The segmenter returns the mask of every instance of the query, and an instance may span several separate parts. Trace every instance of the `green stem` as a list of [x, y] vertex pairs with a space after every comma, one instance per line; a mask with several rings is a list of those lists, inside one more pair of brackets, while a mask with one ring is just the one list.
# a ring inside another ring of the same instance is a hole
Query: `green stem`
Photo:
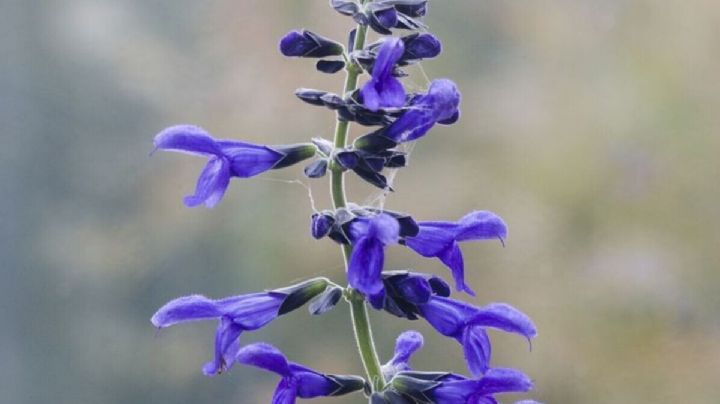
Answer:
[[[375, 347], [364, 297], [358, 293], [349, 289], [347, 297], [351, 307], [351, 314], [355, 338], [360, 356], [373, 392], [383, 390], [385, 385], [380, 363]], [[334, 163], [331, 163], [331, 195], [335, 209], [346, 207], [346, 200], [343, 170]], [[347, 67], [347, 73], [344, 88], [344, 96], [357, 88], [358, 78], [363, 69], [351, 62]], [[349, 122], [338, 118], [334, 138], [334, 145], [337, 149], [346, 147]], [[360, 49], [364, 47], [368, 27], [359, 25], [356, 32], [354, 49]], [[351, 245], [343, 245], [343, 253], [345, 264], [347, 270], [352, 249]], [[363, 0], [363, 4], [373, 0]]]

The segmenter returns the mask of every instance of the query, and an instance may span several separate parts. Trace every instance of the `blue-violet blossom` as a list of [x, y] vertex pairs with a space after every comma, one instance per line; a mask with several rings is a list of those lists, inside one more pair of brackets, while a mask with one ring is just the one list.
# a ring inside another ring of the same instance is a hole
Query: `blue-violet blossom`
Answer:
[[323, 374], [296, 363], [288, 361], [281, 351], [268, 343], [254, 343], [244, 347], [237, 352], [236, 360], [240, 363], [257, 367], [283, 376], [276, 389], [272, 400], [272, 404], [292, 404], [296, 402], [296, 398], [310, 398], [326, 396], [338, 396], [363, 389], [365, 385], [364, 379], [357, 376], [333, 375]]
[[324, 291], [329, 283], [326, 278], [315, 278], [310, 280], [284, 288], [214, 300], [201, 295], [193, 295], [174, 299], [163, 306], [152, 316], [151, 321], [155, 327], [161, 329], [177, 324], [192, 321], [210, 319], [218, 319], [219, 323], [216, 331], [214, 359], [203, 366], [203, 372], [207, 375], [218, 374], [232, 367], [239, 344], [239, 338], [242, 332], [256, 330], [264, 326], [279, 316], [296, 309]]
[[406, 98], [405, 92], [401, 83], [393, 74], [396, 64], [404, 54], [405, 49], [403, 41], [398, 38], [391, 37], [386, 39], [381, 46], [372, 71], [372, 78], [362, 87], [361, 92], [364, 104], [369, 110], [374, 111], [383, 108], [391, 108], [400, 107], [404, 105]]
[[466, 361], [471, 374], [477, 377], [486, 372], [489, 367], [491, 355], [491, 344], [485, 328], [490, 327], [524, 336], [529, 341], [537, 335], [536, 327], [527, 315], [509, 305], [501, 303], [493, 303], [481, 308], [454, 299], [433, 295], [428, 302], [418, 306], [419, 314], [434, 328], [441, 334], [455, 339], [462, 345]]
[[474, 211], [464, 216], [456, 222], [434, 221], [418, 222], [419, 232], [416, 236], [404, 238], [404, 243], [410, 248], [424, 257], [437, 257], [450, 269], [459, 291], [464, 291], [471, 295], [475, 294], [465, 283], [464, 278], [464, 263], [462, 254], [458, 242], [476, 240], [497, 239], [504, 240], [507, 236], [507, 227], [500, 217], [491, 212], [485, 211]]
[[443, 404], [498, 404], [493, 395], [500, 393], [519, 392], [526, 392], [532, 389], [533, 385], [532, 381], [523, 373], [513, 369], [499, 368], [489, 369], [480, 379], [470, 379], [460, 375], [451, 373], [427, 372], [402, 372], [396, 375], [392, 381], [392, 388], [404, 395], [425, 402]]
[[348, 281], [351, 286], [370, 298], [377, 297], [383, 293], [382, 271], [384, 265], [385, 247], [389, 244], [395, 243], [399, 240], [400, 226], [397, 220], [388, 214], [382, 213], [371, 217], [362, 217], [355, 220], [351, 223], [349, 230], [353, 248], [348, 267]]
[[437, 79], [432, 81], [427, 93], [415, 96], [410, 102], [406, 112], [402, 115], [392, 124], [386, 128], [382, 129], [380, 133], [398, 143], [412, 141], [425, 135], [436, 123], [447, 124], [453, 123], [459, 119], [459, 107], [461, 96], [455, 84], [450, 79]]
[[208, 157], [209, 161], [201, 173], [196, 186], [195, 194], [184, 198], [185, 206], [192, 207], [203, 205], [212, 208], [221, 200], [229, 184], [231, 177], [247, 178], [255, 176], [271, 169], [283, 168], [313, 156], [316, 150], [315, 146], [309, 143], [304, 144], [281, 146], [266, 146], [233, 140], [217, 140], [212, 137], [204, 129], [190, 125], [180, 125], [167, 128], [158, 134], [154, 140], [155, 150], [167, 150]]

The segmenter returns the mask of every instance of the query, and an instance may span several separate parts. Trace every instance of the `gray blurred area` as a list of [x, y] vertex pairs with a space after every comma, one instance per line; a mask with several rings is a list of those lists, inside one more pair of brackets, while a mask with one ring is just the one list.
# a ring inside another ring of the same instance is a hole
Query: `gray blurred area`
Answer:
[[[327, 181], [305, 181], [300, 166], [232, 184], [222, 203], [214, 210], [185, 208], [180, 199], [193, 190], [203, 159], [166, 152], [150, 156], [153, 134], [174, 123], [195, 123], [217, 136], [270, 144], [299, 142], [313, 136], [331, 137], [333, 115], [301, 103], [291, 94], [298, 86], [340, 91], [342, 77], [316, 73], [310, 60], [286, 60], [277, 51], [277, 40], [290, 29], [306, 27], [327, 36], [343, 39], [353, 23], [329, 9], [325, 0], [152, 0], [0, 0], [0, 237], [0, 403], [267, 403], [278, 378], [255, 369], [238, 367], [220, 377], [204, 378], [199, 369], [211, 356], [215, 323], [203, 322], [170, 328], [157, 335], [148, 318], [169, 299], [194, 292], [219, 297], [281, 286], [319, 274], [343, 282], [340, 252], [330, 241], [315, 242], [307, 232], [311, 205], [307, 190], [292, 180], [310, 183], [317, 209], [329, 208]], [[523, 368], [538, 386], [530, 397], [548, 403], [720, 403], [720, 27], [720, 2], [713, 0], [561, 0], [555, 1], [433, 0], [427, 23], [446, 45], [442, 57], [422, 64], [429, 77], [451, 77], [463, 90], [463, 117], [457, 126], [439, 127], [418, 143], [385, 204], [424, 220], [455, 219], [474, 209], [489, 209], [503, 216], [511, 229], [506, 248], [495, 242], [464, 244], [469, 282], [479, 294], [472, 303], [508, 302], [530, 314], [540, 330], [531, 352], [519, 337], [493, 333], [496, 366]], [[346, 304], [316, 319], [301, 310], [243, 337], [244, 342], [264, 340], [281, 347], [292, 359], [330, 373], [363, 373], [353, 343]], [[426, 347], [413, 359], [416, 369], [464, 371], [461, 349], [420, 322], [408, 323], [374, 311], [372, 318], [381, 355], [388, 359], [397, 333], [414, 328], [426, 335]], [[440, 264], [396, 247], [389, 250], [388, 266], [448, 275]], [[352, 178], [349, 198], [362, 203], [378, 196], [376, 190]], [[412, 69], [407, 86], [418, 91], [427, 85], [420, 69]], [[318, 403], [363, 403], [361, 395]]]

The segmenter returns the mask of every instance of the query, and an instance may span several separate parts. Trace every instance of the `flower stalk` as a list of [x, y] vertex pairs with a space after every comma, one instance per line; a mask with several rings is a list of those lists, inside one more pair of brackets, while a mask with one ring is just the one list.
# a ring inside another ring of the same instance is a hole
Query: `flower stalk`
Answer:
[[[375, 348], [374, 340], [364, 297], [350, 289], [347, 296], [351, 307], [351, 318], [357, 347], [373, 392], [382, 391], [386, 385], [382, 374], [380, 361]], [[337, 209], [346, 207], [346, 199], [344, 181], [344, 170], [333, 162], [331, 166], [331, 194], [334, 208]], [[358, 76], [363, 70], [354, 63], [348, 63], [346, 70], [346, 75], [343, 94], [347, 94], [357, 89]], [[337, 118], [333, 144], [336, 149], [342, 149], [346, 147], [347, 138], [349, 127], [349, 121]], [[362, 49], [365, 45], [367, 30], [367, 25], [358, 25], [353, 49]], [[343, 244], [342, 249], [345, 265], [347, 271], [352, 248], [351, 244]], [[362, 0], [363, 4], [373, 0]]]

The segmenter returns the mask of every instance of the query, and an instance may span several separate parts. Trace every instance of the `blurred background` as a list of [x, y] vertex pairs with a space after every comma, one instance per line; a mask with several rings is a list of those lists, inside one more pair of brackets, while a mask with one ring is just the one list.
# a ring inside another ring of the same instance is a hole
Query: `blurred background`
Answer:
[[[312, 60], [285, 60], [277, 50], [277, 40], [290, 29], [303, 27], [342, 40], [353, 22], [333, 12], [324, 0], [218, 1], [0, 0], [0, 175], [3, 195], [0, 199], [0, 403], [267, 403], [278, 378], [243, 366], [214, 379], [203, 377], [199, 367], [211, 357], [215, 322], [199, 322], [156, 333], [148, 318], [167, 300], [194, 292], [219, 297], [280, 286], [318, 274], [344, 281], [339, 250], [330, 241], [316, 242], [307, 233], [311, 206], [307, 190], [292, 179], [309, 183], [318, 209], [330, 207], [326, 181], [306, 181], [300, 166], [233, 183], [216, 209], [185, 209], [180, 198], [191, 192], [204, 160], [168, 152], [149, 156], [155, 133], [176, 122], [200, 124], [216, 136], [269, 144], [300, 142], [312, 136], [331, 137], [333, 114], [301, 103], [291, 94], [298, 86], [340, 91], [342, 77], [315, 73]], [[506, 248], [495, 242], [464, 244], [468, 280], [478, 294], [473, 303], [508, 302], [530, 314], [540, 330], [531, 353], [522, 338], [493, 332], [496, 366], [521, 368], [534, 378], [537, 388], [529, 397], [548, 403], [720, 403], [720, 81], [720, 2], [712, 0], [559, 0], [554, 2], [455, 0], [432, 1], [427, 23], [446, 45], [442, 57], [422, 64], [428, 77], [452, 77], [463, 91], [463, 117], [458, 125], [437, 128], [416, 145], [409, 166], [395, 178], [396, 193], [385, 199], [387, 208], [410, 212], [419, 220], [453, 220], [474, 209], [494, 210], [509, 223], [510, 235]], [[292, 359], [330, 373], [361, 373], [345, 304], [317, 319], [300, 310], [243, 339], [266, 340], [282, 348]], [[380, 353], [388, 359], [397, 334], [413, 328], [424, 333], [427, 347], [414, 358], [416, 369], [465, 371], [460, 348], [419, 321], [410, 323], [372, 312]], [[387, 265], [447, 275], [441, 264], [392, 247]], [[376, 189], [351, 178], [349, 199], [363, 203], [378, 196]], [[419, 69], [411, 69], [407, 87], [420, 90], [427, 84]], [[317, 402], [362, 403], [360, 395]]]

